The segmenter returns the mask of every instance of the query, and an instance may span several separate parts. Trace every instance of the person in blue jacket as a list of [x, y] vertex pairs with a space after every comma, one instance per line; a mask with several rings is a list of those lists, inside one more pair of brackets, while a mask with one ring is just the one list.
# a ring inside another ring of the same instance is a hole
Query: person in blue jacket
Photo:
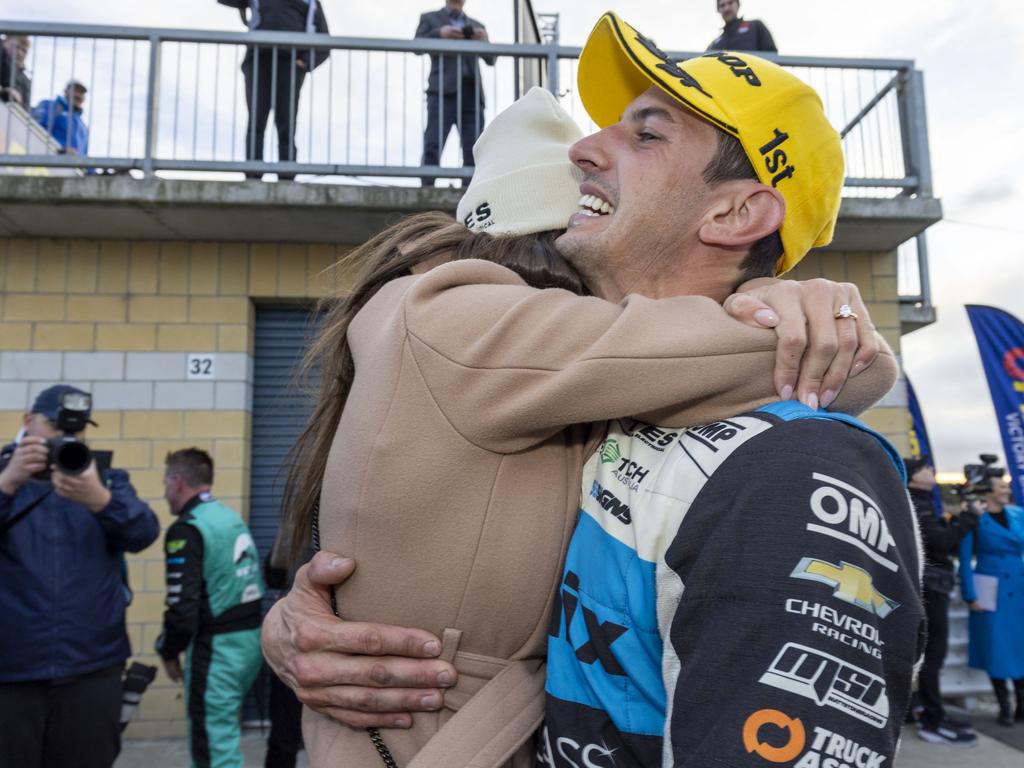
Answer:
[[[969, 666], [985, 670], [989, 674], [999, 705], [998, 723], [1009, 726], [1024, 720], [1024, 508], [1010, 505], [1010, 484], [1003, 478], [992, 478], [990, 491], [983, 498], [986, 515], [982, 514], [977, 530], [965, 538], [959, 547], [962, 597], [972, 610], [969, 619]], [[975, 573], [998, 578], [995, 611], [984, 610], [978, 601], [978, 594], [974, 580]], [[1016, 700], [1016, 711], [1011, 710], [1007, 679], [1013, 680]]]
[[47, 440], [63, 435], [56, 424], [65, 394], [86, 395], [71, 386], [55, 385], [41, 392], [24, 418], [19, 438], [0, 453], [0, 640], [0, 766], [73, 766], [85, 768], [110, 768], [120, 749], [121, 678], [124, 663], [131, 651], [125, 625], [126, 594], [120, 569], [123, 552], [139, 552], [157, 539], [160, 527], [154, 512], [138, 496], [126, 472], [116, 469], [99, 471], [94, 460], [83, 473], [72, 476], [53, 469], [49, 481], [36, 476], [50, 465]]
[[74, 155], [88, 155], [89, 132], [83, 118], [83, 105], [86, 97], [87, 89], [84, 84], [76, 80], [69, 80], [63, 94], [51, 99], [43, 100], [32, 109], [32, 117], [47, 130], [58, 145], [60, 153]]

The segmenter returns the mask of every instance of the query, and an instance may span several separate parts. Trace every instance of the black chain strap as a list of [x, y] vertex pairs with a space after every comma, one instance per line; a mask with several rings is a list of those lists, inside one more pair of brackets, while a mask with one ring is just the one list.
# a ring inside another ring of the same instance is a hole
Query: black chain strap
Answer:
[[[386, 768], [399, 768], [383, 739], [378, 728], [371, 727], [366, 730], [373, 745], [383, 762]], [[320, 507], [320, 502], [318, 498], [313, 508], [312, 533], [311, 537], [314, 551], [320, 551], [319, 519]], [[331, 605], [333, 613], [340, 618], [338, 612], [335, 593], [332, 588], [331, 593]]]
[[397, 764], [383, 740], [380, 734], [379, 729], [371, 727], [366, 729], [370, 739], [382, 760], [386, 768], [398, 768]]

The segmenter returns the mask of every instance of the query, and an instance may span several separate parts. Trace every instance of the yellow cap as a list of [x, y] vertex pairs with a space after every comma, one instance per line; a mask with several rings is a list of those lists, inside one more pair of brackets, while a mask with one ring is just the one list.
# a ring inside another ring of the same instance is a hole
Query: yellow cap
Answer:
[[823, 246], [831, 242], [839, 209], [845, 172], [840, 137], [826, 117], [818, 94], [808, 85], [774, 63], [745, 52], [715, 52], [683, 61], [673, 61], [650, 40], [609, 11], [598, 20], [581, 54], [578, 77], [580, 97], [591, 118], [602, 128], [619, 121], [628, 104], [654, 84], [669, 94], [693, 114], [738, 139], [762, 183], [777, 189], [786, 201], [786, 213], [779, 232], [784, 251], [776, 266], [776, 274], [782, 274], [797, 264], [811, 248]]

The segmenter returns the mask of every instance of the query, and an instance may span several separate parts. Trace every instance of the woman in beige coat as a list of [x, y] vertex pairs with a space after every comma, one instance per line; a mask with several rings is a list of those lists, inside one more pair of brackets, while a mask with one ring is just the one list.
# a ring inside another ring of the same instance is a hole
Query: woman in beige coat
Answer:
[[[319, 403], [299, 444], [287, 495], [300, 544], [311, 527], [319, 498], [319, 544], [358, 561], [356, 573], [335, 593], [342, 618], [421, 627], [443, 637], [442, 657], [454, 662], [460, 677], [438, 713], [417, 715], [412, 730], [356, 731], [307, 709], [303, 733], [313, 766], [378, 766], [386, 752], [400, 765], [532, 765], [528, 738], [541, 719], [546, 628], [562, 557], [576, 518], [582, 463], [603, 430], [586, 425], [622, 416], [657, 413], [657, 423], [684, 426], [726, 417], [777, 399], [772, 383], [775, 335], [739, 324], [705, 296], [652, 300], [635, 295], [618, 304], [556, 288], [583, 288], [551, 244], [575, 207], [577, 177], [565, 154], [579, 131], [542, 90], [523, 99], [488, 128], [493, 133], [514, 120], [518, 136], [537, 135], [528, 167], [502, 174], [489, 165], [487, 132], [477, 144], [477, 175], [467, 194], [466, 225], [491, 224], [482, 235], [427, 215], [407, 220], [375, 238], [355, 254], [367, 267], [353, 292], [340, 303], [329, 301], [324, 333], [310, 352], [323, 374]], [[846, 387], [840, 409], [859, 411], [888, 390], [896, 374], [890, 354]], [[409, 275], [414, 266], [451, 260], [423, 274]], [[435, 734], [430, 758], [413, 758]]]

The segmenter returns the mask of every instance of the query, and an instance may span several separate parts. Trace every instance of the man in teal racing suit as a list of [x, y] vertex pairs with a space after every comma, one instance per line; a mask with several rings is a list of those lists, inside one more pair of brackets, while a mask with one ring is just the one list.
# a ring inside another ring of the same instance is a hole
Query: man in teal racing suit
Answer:
[[[193, 447], [168, 454], [164, 478], [165, 498], [178, 520], [168, 529], [165, 539], [167, 596], [162, 633], [155, 646], [171, 679], [185, 681], [192, 765], [196, 768], [241, 768], [243, 762], [240, 747], [240, 710], [243, 697], [255, 679], [262, 661], [259, 642], [260, 608], [263, 586], [256, 549], [248, 529], [238, 514], [212, 497], [213, 461], [206, 452]], [[184, 674], [179, 661], [180, 652], [187, 651]]]

